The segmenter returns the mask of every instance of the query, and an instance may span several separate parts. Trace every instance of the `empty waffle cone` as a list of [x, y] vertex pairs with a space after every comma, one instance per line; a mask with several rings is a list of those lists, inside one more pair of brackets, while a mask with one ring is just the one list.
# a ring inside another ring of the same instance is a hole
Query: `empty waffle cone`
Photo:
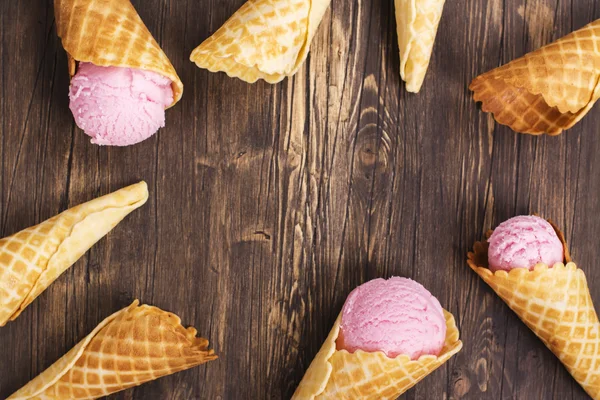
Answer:
[[72, 208], [40, 224], [0, 240], [0, 326], [4, 326], [9, 320], [15, 320], [27, 306], [98, 241], [117, 225], [125, 216], [145, 203], [148, 197], [147, 185], [144, 181]]
[[155, 307], [145, 305], [139, 306], [137, 299], [132, 305], [114, 314], [103, 321], [86, 337], [65, 355], [41, 374], [8, 398], [10, 399], [34, 400], [94, 399], [112, 394], [153, 380], [161, 377], [194, 367], [217, 358], [213, 351], [208, 349], [208, 341], [203, 338], [198, 338], [196, 329], [182, 327], [179, 317]]
[[586, 115], [600, 96], [600, 19], [556, 41], [505, 65], [488, 72], [476, 78], [469, 87], [474, 93], [474, 100], [482, 103], [482, 110], [493, 114], [496, 121], [520, 133], [556, 135], [573, 126]]
[[198, 67], [214, 72], [224, 72], [231, 77], [236, 77], [251, 84], [262, 78], [269, 83], [276, 83], [297, 72], [307, 57], [312, 40], [331, 0], [249, 0], [218, 30], [191, 53], [190, 60], [196, 63]]
[[77, 62], [89, 62], [99, 66], [127, 67], [155, 72], [172, 80], [173, 98], [172, 106], [181, 99], [183, 91], [183, 85], [170, 61], [145, 25], [129, 0], [54, 0], [54, 4], [57, 32], [68, 55], [69, 61], [69, 72], [72, 77], [76, 72]]
[[560, 360], [569, 372], [593, 399], [600, 400], [600, 324], [593, 305], [585, 275], [571, 260], [562, 233], [555, 227], [565, 249], [565, 260], [567, 264], [556, 264], [551, 268], [543, 264], [538, 264], [533, 271], [522, 268], [513, 269], [509, 272], [501, 271], [492, 272], [488, 267], [488, 243], [476, 242], [473, 251], [468, 254], [468, 264], [506, 303]]
[[389, 358], [382, 352], [369, 353], [360, 350], [353, 353], [343, 350], [336, 350], [336, 341], [339, 335], [341, 315], [336, 321], [325, 342], [309, 367], [293, 396], [291, 400], [336, 399], [355, 399], [366, 400], [395, 399], [444, 363], [462, 348], [462, 343], [459, 339], [459, 334], [453, 315], [444, 310], [447, 328], [445, 344], [439, 356], [423, 355], [417, 360], [412, 360], [406, 355], [401, 355], [395, 358]]
[[400, 57], [400, 73], [402, 78], [406, 83], [407, 91], [415, 93], [419, 92], [423, 83], [429, 64], [439, 24], [441, 18], [445, 0], [395, 0], [395, 9]]

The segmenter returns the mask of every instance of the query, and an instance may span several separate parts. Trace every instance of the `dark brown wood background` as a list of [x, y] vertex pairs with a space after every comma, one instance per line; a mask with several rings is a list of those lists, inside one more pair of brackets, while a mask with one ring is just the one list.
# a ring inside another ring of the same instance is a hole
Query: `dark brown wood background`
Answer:
[[448, 0], [427, 79], [420, 95], [407, 94], [399, 79], [393, 0], [334, 1], [322, 23], [305, 67], [293, 78], [273, 86], [263, 82], [252, 85], [199, 69], [187, 59], [193, 48], [217, 29], [245, 0], [134, 0], [135, 7], [173, 62], [185, 85], [184, 99], [167, 114], [167, 127], [141, 145], [125, 148], [98, 148], [75, 126], [68, 107], [67, 59], [56, 35], [51, 0], [0, 0], [0, 235], [5, 236], [46, 219], [67, 208], [144, 178], [152, 191], [148, 203], [125, 220], [32, 304], [17, 321], [0, 330], [0, 398], [6, 397], [54, 362], [107, 316], [137, 299], [176, 313], [210, 339], [220, 360], [116, 395], [113, 399], [288, 399], [325, 338], [349, 291], [373, 277], [408, 276], [421, 282], [457, 317], [465, 349], [402, 398], [411, 399], [582, 399], [587, 397], [558, 361], [487, 286], [465, 265], [466, 253], [487, 229], [514, 215], [535, 212], [553, 219], [564, 229], [576, 261], [586, 271], [595, 302], [600, 305], [599, 232], [600, 163], [596, 163], [600, 110], [595, 109], [575, 128], [558, 137], [529, 137], [497, 125], [473, 103], [466, 86], [475, 76], [560, 37], [600, 17], [599, 0]]

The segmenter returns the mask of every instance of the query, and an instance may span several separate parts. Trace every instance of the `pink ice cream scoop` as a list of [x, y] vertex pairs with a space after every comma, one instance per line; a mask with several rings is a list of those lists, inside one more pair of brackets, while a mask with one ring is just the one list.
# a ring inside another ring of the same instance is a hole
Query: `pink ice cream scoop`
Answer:
[[83, 62], [79, 64], [78, 71], [71, 81], [70, 92], [70, 108], [79, 127], [92, 138], [92, 143], [102, 145], [125, 146], [140, 142], [152, 136], [157, 130], [165, 125], [165, 110], [173, 101], [173, 93], [170, 79], [154, 72], [129, 68], [103, 67]]
[[352, 352], [359, 350], [370, 352], [382, 351], [389, 357], [393, 358], [404, 353], [414, 360], [423, 355], [439, 355], [445, 342], [446, 324], [443, 310], [439, 302], [430, 292], [417, 282], [406, 278], [393, 277], [387, 280], [376, 279], [359, 286], [350, 293], [343, 307], [337, 347]]
[[502, 223], [495, 229], [488, 241], [489, 245], [488, 256], [489, 269], [493, 271], [502, 270], [509, 271], [515, 268], [526, 268], [532, 271], [536, 264], [543, 263], [551, 267], [555, 264], [564, 261], [564, 254], [563, 245], [552, 226], [542, 218], [534, 216], [517, 216]]

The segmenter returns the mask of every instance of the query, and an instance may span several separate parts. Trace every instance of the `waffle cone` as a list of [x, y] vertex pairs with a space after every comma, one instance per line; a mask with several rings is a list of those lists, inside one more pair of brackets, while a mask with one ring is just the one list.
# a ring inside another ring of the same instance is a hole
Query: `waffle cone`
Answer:
[[395, 358], [389, 358], [382, 352], [369, 353], [360, 350], [353, 353], [343, 350], [336, 350], [336, 341], [339, 335], [341, 315], [336, 321], [325, 342], [309, 367], [293, 396], [291, 400], [336, 399], [359, 399], [364, 400], [395, 399], [444, 363], [462, 348], [462, 343], [459, 339], [459, 334], [453, 315], [444, 310], [447, 328], [445, 344], [439, 356], [425, 355], [413, 361], [406, 355], [401, 355]]
[[129, 0], [54, 0], [55, 15], [58, 35], [61, 39], [69, 59], [69, 72], [72, 77], [76, 72], [77, 62], [90, 62], [99, 66], [106, 66], [125, 67], [153, 71], [172, 80], [173, 98], [172, 106], [181, 99], [183, 91], [183, 85], [170, 61], [147, 28]]
[[208, 341], [203, 338], [198, 338], [196, 328], [183, 328], [179, 317], [155, 307], [145, 305], [139, 306], [137, 299], [133, 304], [109, 317], [98, 325], [93, 331], [53, 365], [10, 397], [8, 399], [31, 400], [87, 399], [94, 399], [112, 394], [170, 374], [194, 367], [217, 358], [213, 351], [208, 349]]
[[28, 228], [9, 237], [0, 240], [0, 326], [4, 326], [10, 320], [16, 319], [27, 306], [98, 241], [117, 225], [123, 218], [146, 202], [148, 195], [146, 182], [141, 182], [110, 194], [72, 208], [34, 227]]
[[556, 135], [573, 126], [585, 116], [600, 97], [600, 19], [556, 41], [505, 65], [488, 72], [476, 78], [469, 87], [474, 93], [474, 100], [482, 103], [482, 110], [493, 114], [496, 121], [520, 133]]
[[400, 73], [402, 78], [406, 83], [407, 91], [415, 93], [419, 92], [423, 83], [429, 64], [445, 0], [395, 0], [395, 9], [400, 57]]
[[[536, 265], [533, 271], [522, 268], [513, 269], [509, 272], [503, 271], [492, 272], [488, 269], [487, 256], [488, 242], [476, 242], [473, 251], [468, 254], [468, 264], [506, 303], [560, 360], [569, 372], [593, 399], [600, 400], [600, 324], [593, 305], [585, 275], [570, 259], [568, 251], [565, 252], [566, 265], [561, 263], [555, 265], [551, 268], [543, 264]], [[557, 230], [565, 248], [564, 236]]]
[[331, 0], [249, 0], [216, 32], [193, 51], [190, 58], [198, 67], [207, 69], [212, 72], [224, 72], [231, 77], [236, 77], [251, 84], [262, 78], [269, 83], [276, 83], [297, 72], [307, 57], [312, 40]]

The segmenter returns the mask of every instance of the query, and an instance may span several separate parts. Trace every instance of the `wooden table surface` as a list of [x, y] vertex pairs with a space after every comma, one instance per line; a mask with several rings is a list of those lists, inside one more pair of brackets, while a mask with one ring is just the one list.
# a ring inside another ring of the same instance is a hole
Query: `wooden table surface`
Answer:
[[348, 293], [359, 284], [376, 277], [405, 276], [420, 281], [456, 316], [464, 344], [464, 350], [402, 397], [408, 399], [585, 399], [586, 395], [547, 348], [466, 265], [466, 253], [485, 231], [511, 216], [537, 212], [556, 221], [565, 232], [575, 260], [585, 270], [595, 303], [600, 302], [599, 233], [600, 163], [594, 162], [600, 150], [598, 108], [572, 129], [558, 137], [525, 137], [496, 124], [474, 104], [466, 86], [475, 76], [556, 39], [600, 17], [600, 0], [456, 0], [447, 2], [427, 80], [419, 96], [407, 93], [400, 81], [393, 0], [333, 1], [314, 40], [308, 61], [295, 77], [273, 86], [262, 82], [253, 85], [201, 70], [187, 60], [192, 49], [217, 29], [245, 0], [134, 0], [134, 6], [172, 61], [185, 85], [184, 99], [167, 113], [167, 127], [145, 142], [129, 148], [98, 148], [76, 127], [68, 107], [67, 58], [56, 35], [52, 5], [50, 0], [1, 0], [0, 5], [0, 235], [5, 236], [49, 218], [64, 209], [144, 178], [151, 190], [149, 202], [125, 220], [50, 287], [15, 321], [0, 330], [0, 398], [5, 398], [60, 357], [107, 316], [137, 299], [176, 313], [210, 340], [220, 360], [116, 395], [112, 399], [288, 399], [330, 329]]

